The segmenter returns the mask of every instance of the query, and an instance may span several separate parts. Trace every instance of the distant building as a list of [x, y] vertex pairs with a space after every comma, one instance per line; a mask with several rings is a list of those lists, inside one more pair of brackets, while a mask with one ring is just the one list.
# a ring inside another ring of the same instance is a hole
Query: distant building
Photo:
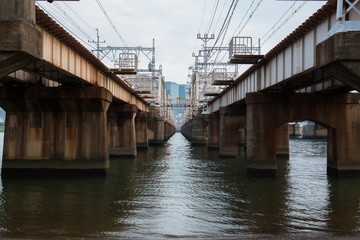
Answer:
[[[169, 99], [171, 99], [173, 104], [179, 103], [179, 99], [180, 101], [180, 103], [185, 100], [186, 90], [186, 84], [180, 84], [173, 82], [165, 82], [165, 86], [169, 96]], [[174, 111], [174, 115], [176, 119], [181, 119], [181, 118], [183, 111], [184, 110], [175, 109]], [[181, 125], [181, 121], [180, 123], [176, 123]]]

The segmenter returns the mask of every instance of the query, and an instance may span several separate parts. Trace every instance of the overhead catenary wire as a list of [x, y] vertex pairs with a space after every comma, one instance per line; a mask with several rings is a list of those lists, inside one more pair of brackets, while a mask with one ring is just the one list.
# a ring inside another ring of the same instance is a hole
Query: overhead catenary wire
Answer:
[[[210, 52], [212, 52], [219, 40], [224, 32], [232, 10], [234, 5], [236, 1], [238, 2], [238, 0], [233, 0], [232, 1], [232, 2], [229, 8], [226, 16], [223, 23], [221, 28], [220, 29], [216, 39], [215, 42], [210, 50]], [[213, 55], [214, 54], [210, 55], [209, 56], [207, 59], [210, 59]]]
[[247, 24], [254, 15], [259, 7], [263, 1], [264, 0], [260, 0], [256, 6], [255, 6], [254, 10], [253, 10], [248, 18], [242, 27], [237, 34], [239, 36], [242, 32], [246, 26]]
[[[303, 2], [300, 6], [293, 11], [290, 16], [285, 19], [269, 36], [263, 41], [262, 41], [261, 45], [265, 44], [280, 28], [284, 26], [286, 22], [287, 22], [297, 13], [298, 13], [301, 8], [307, 4], [307, 2]], [[274, 28], [275, 24], [274, 26], [271, 28]], [[264, 38], [265, 34], [264, 36], [261, 38]]]
[[83, 19], [77, 12], [73, 10], [73, 8], [69, 6], [66, 2], [62, 2], [62, 4], [64, 4], [78, 19], [90, 29], [88, 30], [91, 30], [95, 35], [96, 33], [96, 32], [95, 28], [94, 28], [88, 24], [88, 22]]
[[[36, 4], [42, 8], [45, 12], [59, 24], [67, 31], [70, 33], [81, 42], [90, 50], [92, 51], [96, 49], [96, 46], [91, 45], [88, 40], [89, 36], [87, 34], [86, 38], [88, 38], [85, 40], [76, 33], [75, 32], [75, 31], [70, 28], [70, 26], [60, 19], [54, 15], [54, 13], [58, 13], [59, 15], [59, 10], [54, 8], [52, 5], [54, 4], [45, 5], [50, 7], [52, 9], [52, 13], [41, 4], [39, 3]], [[60, 16], [64, 17], [62, 11], [60, 11]], [[74, 19], [74, 23], [71, 24], [73, 25], [78, 25]], [[107, 59], [111, 61], [112, 59], [108, 56], [106, 56]], [[93, 30], [94, 29], [95, 29], [88, 25], [89, 28]], [[68, 21], [69, 21], [67, 18], [65, 19]], [[92, 40], [91, 36], [90, 39], [91, 40]], [[71, 18], [70, 16], [67, 17]]]
[[[208, 1], [204, 0], [204, 5], [201, 18], [198, 32], [199, 34], [202, 26], [204, 15], [206, 8], [206, 2]], [[193, 52], [195, 52], [195, 50], [197, 46], [198, 39], [196, 37], [196, 40]]]
[[90, 37], [88, 33], [87, 35], [87, 32], [82, 29], [75, 21], [74, 19], [69, 16], [63, 8], [56, 3], [54, 3], [54, 5], [61, 13], [62, 14], [64, 15], [67, 20], [68, 18], [68, 21], [72, 24], [86, 37], [91, 40], [93, 40], [91, 36]]
[[122, 43], [123, 45], [127, 47], [127, 45], [125, 41], [119, 32], [109, 16], [102, 5], [99, 0], [95, 0], [99, 7], [102, 11], [108, 21], [118, 37]]
[[[232, 17], [239, 1], [240, 0], [237, 0], [237, 1], [233, 9], [230, 17], [226, 27], [225, 33], [223, 35], [222, 40], [220, 46], [220, 47], [223, 46], [223, 43], [226, 36], [227, 31], [230, 25]], [[220, 52], [219, 50], [215, 59], [215, 63], [216, 62], [220, 53]]]
[[56, 19], [58, 23], [69, 31], [70, 31], [74, 34], [79, 38], [79, 34], [80, 35], [86, 38], [86, 42], [89, 37], [89, 36], [80, 30], [77, 24], [74, 24], [74, 22], [70, 20], [70, 17], [64, 15], [63, 11], [59, 10], [61, 9], [57, 7], [55, 7], [55, 4], [45, 4], [45, 6], [38, 4], [40, 6], [45, 10], [45, 9], [50, 13], [51, 13], [53, 18], [57, 18]]
[[[258, 10], [260, 5], [262, 4], [263, 0], [259, 0], [257, 4], [250, 14], [245, 22], [242, 26], [240, 30], [239, 30], [237, 34], [236, 35], [236, 31], [240, 28], [241, 24], [243, 21], [246, 15], [249, 11], [253, 5], [254, 4], [254, 0], [251, 4], [238, 27], [237, 30], [235, 30], [234, 34], [231, 36], [228, 42], [230, 42], [232, 38], [236, 36], [240, 36], [240, 35], [249, 22], [255, 14], [257, 10]], [[216, 57], [215, 62], [217, 62], [217, 60], [220, 54], [220, 52], [219, 51]], [[223, 60], [226, 55], [226, 53], [225, 53], [220, 60], [220, 62], [223, 61]], [[223, 43], [224, 42], [222, 42], [221, 47]]]
[[215, 3], [214, 9], [212, 13], [211, 21], [210, 21], [207, 31], [207, 33], [210, 33], [210, 30], [212, 26], [218, 7], [219, 3], [219, 0], [217, 0], [216, 5]]
[[80, 41], [84, 43], [83, 44], [87, 45], [90, 49], [95, 49], [95, 47], [91, 45], [86, 41], [84, 40], [80, 37], [72, 30], [67, 26], [60, 21], [49, 11], [39, 3], [37, 3], [42, 9], [43, 10], [52, 18], [64, 28], [70, 33], [74, 36]]
[[255, 0], [253, 0], [250, 5], [246, 12], [245, 13], [238, 26], [235, 30], [233, 34], [231, 35], [234, 36], [235, 36], [238, 31], [242, 25], [242, 24], [246, 17], [248, 13], [251, 9], [255, 2]]
[[215, 25], [214, 26], [214, 31], [216, 29], [219, 23], [224, 10], [227, 2], [227, 0], [224, 0], [224, 4], [223, 5], [220, 13], [217, 19], [217, 21]]

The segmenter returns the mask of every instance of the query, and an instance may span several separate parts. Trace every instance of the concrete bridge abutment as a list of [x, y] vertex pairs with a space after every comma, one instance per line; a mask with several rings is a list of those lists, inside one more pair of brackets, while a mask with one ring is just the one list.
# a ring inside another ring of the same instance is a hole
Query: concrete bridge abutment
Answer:
[[[220, 135], [219, 146], [219, 152], [220, 156], [225, 157], [236, 157], [238, 153], [239, 135], [239, 130], [246, 128], [247, 121], [246, 116], [246, 107], [244, 106], [237, 107], [233, 106], [227, 107], [221, 107], [219, 113], [220, 111], [220, 132], [219, 137]], [[246, 135], [246, 133], [243, 134]]]
[[107, 118], [106, 112], [112, 100], [112, 94], [107, 90], [100, 87], [74, 88], [70, 87], [48, 88], [38, 86], [29, 88], [13, 87], [0, 87], [0, 104], [7, 112], [6, 117], [2, 169], [2, 176], [11, 175], [34, 175], [43, 174], [47, 175], [58, 174], [105, 174], [109, 166], [109, 158], [107, 132], [106, 126]]
[[111, 104], [107, 113], [108, 138], [109, 146], [109, 153], [110, 157], [119, 157], [123, 156], [134, 157], [137, 155], [137, 146], [135, 124], [135, 117], [138, 111], [137, 105], [127, 104], [122, 104], [114, 103]]
[[300, 120], [308, 120], [320, 123], [328, 129], [328, 143], [327, 166], [329, 173], [345, 174], [352, 173], [360, 173], [360, 94], [353, 93], [349, 94], [281, 94], [250, 93], [246, 95], [247, 111], [247, 165], [249, 172], [270, 172], [274, 173], [276, 170], [277, 138], [276, 132], [283, 127], [285, 123]]

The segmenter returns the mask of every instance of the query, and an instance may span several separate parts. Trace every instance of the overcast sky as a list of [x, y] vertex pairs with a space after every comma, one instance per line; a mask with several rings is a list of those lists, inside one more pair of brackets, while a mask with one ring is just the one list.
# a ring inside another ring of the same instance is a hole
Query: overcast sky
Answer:
[[[156, 43], [156, 68], [161, 64], [166, 81], [186, 83], [189, 67], [194, 64], [193, 52], [197, 53], [201, 46], [202, 42], [196, 39], [197, 33], [213, 33], [217, 36], [233, 0], [100, 0], [106, 12], [129, 47], [151, 47], [153, 37]], [[56, 3], [38, 2], [58, 20], [64, 24], [83, 41], [88, 42], [88, 35], [95, 40], [96, 36], [95, 28], [99, 29], [101, 40], [107, 41], [100, 46], [124, 46], [100, 9], [95, 0], [81, 0], [77, 2], [60, 2]], [[241, 36], [250, 36], [255, 39], [262, 38], [289, 8], [295, 2], [291, 1], [261, 0], [240, 0], [235, 10], [226, 35], [223, 46], [227, 46], [232, 36], [237, 35], [236, 30], [243, 19], [240, 29], [244, 26]], [[327, 2], [325, 1], [308, 2], [296, 12], [303, 2], [299, 1], [293, 6], [279, 23], [285, 22], [283, 26], [270, 38], [262, 45], [262, 54], [266, 53], [323, 5]], [[63, 11], [82, 28], [83, 33], [70, 21], [65, 17]], [[141, 65], [143, 69], [149, 63], [145, 57], [140, 56]], [[105, 59], [105, 64], [109, 67], [113, 67], [109, 60]], [[256, 11], [250, 17], [250, 13], [255, 9], [259, 2], [261, 2]], [[243, 66], [239, 69], [242, 71], [250, 66]], [[212, 46], [215, 41], [210, 41], [207, 45]], [[82, 42], [85, 47], [90, 48], [87, 44]], [[223, 61], [228, 61], [227, 54]], [[278, 28], [276, 26], [271, 32]]]

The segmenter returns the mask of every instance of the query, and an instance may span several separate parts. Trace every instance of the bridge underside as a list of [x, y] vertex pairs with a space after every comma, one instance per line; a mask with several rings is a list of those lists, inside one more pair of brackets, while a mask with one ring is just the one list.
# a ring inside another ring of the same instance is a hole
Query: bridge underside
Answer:
[[149, 110], [149, 104], [117, 76], [111, 73], [106, 66], [41, 10], [35, 7], [35, 0], [2, 0], [0, 10], [0, 105], [6, 112], [2, 175], [23, 174], [54, 174], [73, 173], [77, 174], [88, 173], [105, 173], [109, 167], [109, 155], [120, 156], [136, 156], [138, 147], [147, 148], [149, 142], [154, 141], [160, 143], [171, 136], [175, 131], [174, 123], [170, 123], [157, 115], [156, 109]]

